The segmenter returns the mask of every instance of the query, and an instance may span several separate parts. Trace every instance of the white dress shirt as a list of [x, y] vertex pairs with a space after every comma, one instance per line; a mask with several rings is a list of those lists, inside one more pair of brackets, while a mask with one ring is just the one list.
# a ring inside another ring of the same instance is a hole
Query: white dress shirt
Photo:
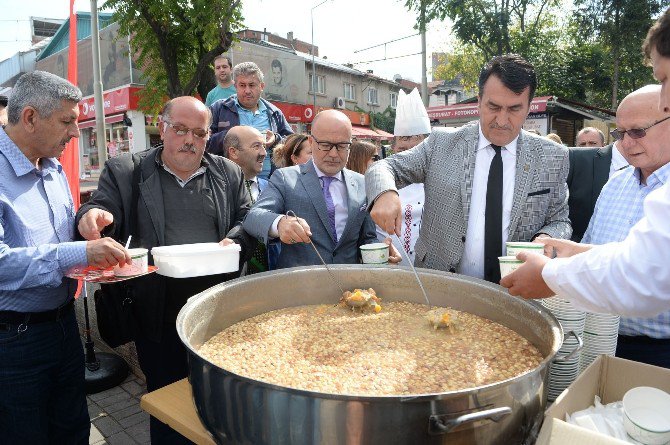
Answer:
[[[345, 229], [348, 217], [348, 196], [346, 186], [343, 180], [343, 174], [341, 171], [333, 177], [337, 180], [332, 181], [329, 188], [335, 208], [335, 222], [337, 237], [339, 241]], [[275, 219], [269, 233], [269, 238], [279, 238], [278, 227], [279, 220], [284, 216], [282, 215]], [[314, 163], [314, 166], [322, 187], [321, 177], [326, 176]]]
[[[402, 217], [401, 230], [399, 238], [403, 245], [399, 245], [395, 237], [391, 237], [393, 243], [396, 249], [404, 249], [413, 265], [415, 258], [415, 245], [419, 235], [425, 199], [424, 183], [414, 183], [397, 190], [401, 202], [402, 210]], [[390, 236], [378, 226], [376, 226], [377, 238], [381, 243]], [[406, 257], [401, 254], [403, 259]]]
[[628, 166], [629, 164], [622, 154], [620, 152], [618, 148], [616, 142], [612, 148], [612, 159], [610, 165], [609, 174], [608, 178], [611, 178], [613, 174], [624, 168]]
[[[487, 192], [488, 176], [491, 162], [495, 154], [495, 150], [491, 147], [491, 143], [484, 137], [480, 126], [478, 144], [476, 156], [466, 236], [463, 255], [459, 267], [459, 273], [470, 276], [480, 278], [484, 278], [484, 251], [486, 196]], [[501, 149], [501, 153], [503, 165], [503, 200], [502, 223], [502, 243], [503, 249], [502, 256], [506, 253], [505, 241], [507, 241], [514, 193], [516, 169], [516, 154], [518, 137]]]
[[256, 177], [248, 179], [250, 182], [249, 188], [251, 193], [252, 201], [255, 203], [258, 199], [259, 193], [260, 195], [259, 185]]
[[558, 295], [569, 300], [581, 310], [632, 316], [653, 316], [670, 308], [670, 182], [649, 194], [644, 203], [644, 218], [634, 226], [625, 241], [597, 246], [587, 252], [568, 258], [550, 260], [543, 269], [542, 276], [549, 287]]

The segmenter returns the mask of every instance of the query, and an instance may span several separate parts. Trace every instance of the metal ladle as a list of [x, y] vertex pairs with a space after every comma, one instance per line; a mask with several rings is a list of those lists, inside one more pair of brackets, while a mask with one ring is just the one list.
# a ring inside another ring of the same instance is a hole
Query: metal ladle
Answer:
[[430, 309], [431, 305], [429, 299], [421, 280], [419, 277], [417, 272], [409, 256], [402, 247], [402, 243], [397, 235], [393, 232], [392, 236], [394, 236], [397, 241], [400, 248], [398, 249], [401, 251], [401, 255], [404, 255], [418, 283], [422, 293]]

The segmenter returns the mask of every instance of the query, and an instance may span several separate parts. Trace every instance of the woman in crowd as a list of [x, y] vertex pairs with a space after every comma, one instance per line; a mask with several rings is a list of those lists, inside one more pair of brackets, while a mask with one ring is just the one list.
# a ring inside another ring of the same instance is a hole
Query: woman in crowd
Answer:
[[294, 134], [287, 137], [283, 144], [277, 146], [273, 151], [272, 160], [278, 169], [279, 168], [307, 163], [312, 157], [312, 150], [308, 140], [308, 136], [303, 134]]
[[377, 148], [373, 143], [356, 140], [351, 144], [349, 156], [346, 168], [364, 174], [369, 166], [374, 162], [380, 159], [378, 153]]

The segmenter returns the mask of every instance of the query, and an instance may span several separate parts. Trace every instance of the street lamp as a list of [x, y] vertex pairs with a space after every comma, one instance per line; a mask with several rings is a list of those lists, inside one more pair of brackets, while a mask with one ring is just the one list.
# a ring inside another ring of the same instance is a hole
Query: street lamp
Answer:
[[312, 81], [313, 103], [313, 113], [316, 114], [316, 89], [317, 83], [315, 65], [314, 35], [314, 29], [313, 12], [317, 7], [322, 5], [329, 0], [324, 0], [312, 7], [310, 12], [311, 20], [311, 41], [312, 63]]

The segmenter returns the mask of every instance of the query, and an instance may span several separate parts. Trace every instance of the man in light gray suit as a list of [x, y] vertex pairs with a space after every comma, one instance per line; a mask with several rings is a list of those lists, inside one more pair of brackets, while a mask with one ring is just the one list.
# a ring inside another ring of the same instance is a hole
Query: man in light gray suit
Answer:
[[416, 246], [416, 266], [461, 273], [495, 282], [500, 281], [498, 256], [505, 254], [505, 241], [530, 241], [539, 237], [569, 238], [572, 232], [568, 216], [566, 179], [569, 165], [567, 148], [522, 130], [536, 86], [534, 67], [517, 55], [496, 56], [484, 66], [480, 74], [478, 99], [480, 120], [451, 133], [435, 127], [428, 139], [415, 147], [374, 164], [366, 174], [367, 193], [373, 220], [388, 232], [400, 233], [401, 207], [397, 189], [412, 183], [425, 183], [425, 199], [423, 220]]
[[[276, 268], [322, 264], [310, 243], [314, 244], [327, 264], [350, 264], [360, 262], [359, 245], [376, 242], [376, 229], [367, 211], [364, 177], [360, 174], [344, 168], [348, 160], [352, 129], [350, 120], [341, 111], [327, 110], [317, 114], [312, 124], [312, 133], [309, 140], [312, 147], [313, 159], [305, 164], [279, 169], [271, 177], [267, 186], [245, 219], [243, 226], [248, 233], [268, 243], [268, 239], [280, 238], [282, 245]], [[392, 247], [390, 262], [398, 262], [400, 258]], [[298, 218], [285, 216], [290, 209]]]

